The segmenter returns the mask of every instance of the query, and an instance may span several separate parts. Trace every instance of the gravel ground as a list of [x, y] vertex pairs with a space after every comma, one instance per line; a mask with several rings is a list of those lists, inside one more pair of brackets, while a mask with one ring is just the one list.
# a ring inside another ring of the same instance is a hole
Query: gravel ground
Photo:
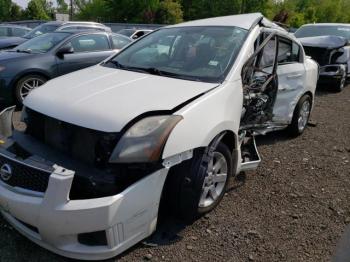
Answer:
[[[312, 115], [312, 121], [317, 125], [308, 128], [302, 136], [292, 140], [283, 132], [272, 133], [266, 136], [258, 138], [259, 151], [263, 159], [262, 163], [256, 172], [250, 172], [240, 176], [232, 182], [226, 196], [216, 210], [197, 221], [192, 225], [186, 227], [174, 222], [165, 225], [166, 231], [174, 231], [177, 235], [173, 242], [155, 247], [139, 244], [124, 254], [110, 261], [140, 261], [144, 260], [159, 261], [329, 261], [335, 252], [337, 243], [350, 221], [350, 162], [350, 86], [339, 94], [324, 91], [318, 91], [315, 109]], [[72, 261], [53, 254], [33, 244], [20, 235], [0, 218], [0, 262], [39, 261]]]

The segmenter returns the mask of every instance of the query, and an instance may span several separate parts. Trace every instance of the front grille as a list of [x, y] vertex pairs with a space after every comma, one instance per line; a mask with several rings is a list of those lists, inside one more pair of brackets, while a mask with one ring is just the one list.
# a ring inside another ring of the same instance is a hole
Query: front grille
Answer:
[[7, 172], [0, 172], [0, 180], [4, 183], [12, 187], [16, 187], [37, 192], [45, 192], [48, 186], [49, 179], [51, 172], [43, 170], [38, 168], [32, 167], [23, 163], [18, 162], [2, 155], [0, 155], [0, 168], [4, 170], [5, 165], [11, 169], [10, 173], [7, 168]]
[[312, 47], [304, 47], [304, 50], [307, 55], [312, 57], [312, 59], [316, 61], [321, 66], [329, 64], [330, 51], [325, 49]]
[[27, 127], [25, 133], [35, 138], [52, 148], [64, 153], [67, 156], [80, 161], [86, 164], [97, 167], [104, 167], [107, 163], [112, 152], [120, 137], [120, 133], [110, 133], [98, 131], [74, 125], [42, 114], [28, 108], [26, 108], [26, 113], [25, 122]]

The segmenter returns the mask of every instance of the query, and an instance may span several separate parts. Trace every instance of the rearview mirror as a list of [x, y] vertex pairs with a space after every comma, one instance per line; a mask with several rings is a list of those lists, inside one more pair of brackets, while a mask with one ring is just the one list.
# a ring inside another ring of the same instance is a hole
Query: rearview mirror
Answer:
[[65, 54], [70, 54], [74, 53], [74, 50], [72, 46], [70, 45], [66, 45], [62, 47], [57, 51], [57, 55], [59, 56], [63, 56]]

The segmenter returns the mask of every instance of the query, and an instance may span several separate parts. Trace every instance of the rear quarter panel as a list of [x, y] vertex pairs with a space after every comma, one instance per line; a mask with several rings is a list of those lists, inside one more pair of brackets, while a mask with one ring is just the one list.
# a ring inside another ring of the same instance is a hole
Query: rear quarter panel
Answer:
[[305, 84], [305, 92], [310, 92], [312, 93], [313, 103], [312, 103], [314, 106], [315, 93], [318, 80], [319, 76], [319, 66], [315, 61], [308, 57], [306, 57], [305, 60], [306, 79]]

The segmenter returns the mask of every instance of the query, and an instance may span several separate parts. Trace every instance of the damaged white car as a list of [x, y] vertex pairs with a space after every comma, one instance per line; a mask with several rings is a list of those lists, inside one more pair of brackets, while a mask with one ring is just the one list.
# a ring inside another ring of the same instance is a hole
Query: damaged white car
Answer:
[[23, 130], [13, 130], [11, 118], [13, 107], [1, 112], [0, 131], [2, 135], [0, 150], [0, 205], [2, 215], [21, 233], [41, 246], [66, 257], [90, 260], [100, 260], [115, 256], [152, 234], [156, 230], [160, 201], [166, 201], [166, 206], [176, 215], [187, 220], [192, 220], [214, 208], [221, 200], [231, 176], [243, 171], [256, 168], [261, 161], [255, 146], [254, 135], [274, 130], [288, 128], [293, 135], [301, 134], [306, 127], [314, 101], [314, 93], [318, 76], [318, 65], [304, 54], [302, 46], [293, 36], [267, 20], [260, 13], [199, 20], [159, 29], [132, 44], [115, 56], [96, 66], [57, 78], [36, 89], [26, 98], [22, 116]]

